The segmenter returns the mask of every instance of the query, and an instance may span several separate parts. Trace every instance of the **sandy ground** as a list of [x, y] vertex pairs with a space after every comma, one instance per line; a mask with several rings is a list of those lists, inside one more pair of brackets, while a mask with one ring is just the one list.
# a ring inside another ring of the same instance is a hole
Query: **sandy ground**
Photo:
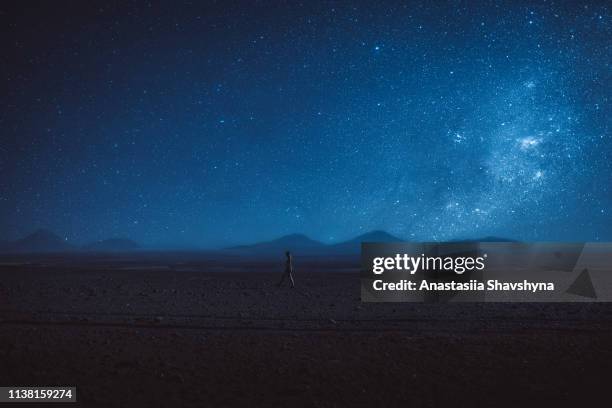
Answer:
[[612, 304], [361, 304], [357, 265], [347, 262], [298, 262], [297, 290], [275, 287], [283, 263], [195, 259], [185, 263], [180, 255], [137, 259], [127, 257], [0, 259], [0, 385], [77, 385], [79, 402], [69, 406], [129, 407], [186, 406], [200, 407], [255, 406], [404, 406], [430, 407], [555, 406], [575, 406], [596, 401], [607, 406], [609, 377], [612, 367]]

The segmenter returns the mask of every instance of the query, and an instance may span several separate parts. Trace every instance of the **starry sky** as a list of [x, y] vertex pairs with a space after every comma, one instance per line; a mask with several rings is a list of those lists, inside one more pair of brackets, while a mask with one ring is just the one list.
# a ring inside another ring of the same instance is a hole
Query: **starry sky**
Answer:
[[302, 233], [325, 242], [337, 242], [377, 228], [411, 240], [441, 240], [492, 235], [527, 240], [612, 240], [611, 14], [605, 3], [547, 1], [542, 3], [457, 1], [447, 2], [263, 2], [23, 2], [0, 5], [1, 37], [0, 84], [0, 229], [3, 239], [15, 239], [39, 228], [49, 228], [73, 244], [111, 237], [127, 237], [148, 245], [213, 247], [274, 238], [287, 233]]

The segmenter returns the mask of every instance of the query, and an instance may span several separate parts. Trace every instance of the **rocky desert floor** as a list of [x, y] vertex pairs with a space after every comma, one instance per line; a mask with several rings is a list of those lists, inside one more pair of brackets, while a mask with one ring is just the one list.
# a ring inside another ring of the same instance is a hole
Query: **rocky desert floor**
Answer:
[[612, 365], [612, 305], [602, 303], [558, 304], [523, 304], [467, 303], [463, 304], [361, 303], [358, 265], [352, 262], [296, 260], [297, 289], [276, 287], [283, 263], [229, 259], [209, 259], [177, 253], [122, 256], [75, 256], [3, 257], [0, 261], [0, 386], [76, 385], [78, 402], [67, 406], [100, 407], [218, 407], [240, 406], [289, 407], [397, 406], [434, 407], [557, 406], [609, 406]]

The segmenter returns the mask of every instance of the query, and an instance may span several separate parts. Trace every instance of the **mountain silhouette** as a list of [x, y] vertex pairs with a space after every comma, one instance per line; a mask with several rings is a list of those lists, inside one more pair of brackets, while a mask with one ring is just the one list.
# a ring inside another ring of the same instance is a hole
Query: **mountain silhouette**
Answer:
[[[355, 256], [360, 254], [361, 248], [361, 244], [365, 242], [378, 242], [382, 243], [401, 242], [405, 240], [380, 229], [363, 234], [349, 240], [335, 244], [328, 245], [311, 239], [303, 234], [293, 234], [284, 236], [274, 240], [247, 245], [243, 245], [226, 248], [223, 252], [255, 257], [264, 256], [282, 257], [284, 251], [289, 250], [293, 252], [295, 256]], [[511, 239], [491, 236], [474, 239], [460, 239], [448, 242], [518, 242]]]
[[290, 234], [274, 240], [257, 243], [249, 245], [241, 245], [228, 248], [225, 250], [242, 255], [269, 255], [282, 256], [283, 252], [288, 250], [300, 255], [311, 255], [321, 253], [326, 246], [322, 243], [311, 239], [303, 234]]
[[82, 249], [88, 251], [113, 252], [132, 251], [141, 249], [140, 245], [134, 241], [128, 239], [122, 238], [112, 238], [110, 239], [102, 240], [91, 243], [83, 247]]
[[329, 246], [328, 251], [332, 255], [350, 255], [359, 254], [361, 250], [361, 244], [365, 242], [381, 242], [385, 243], [392, 242], [402, 242], [403, 240], [384, 231], [380, 230], [376, 230], [358, 236], [350, 240]]
[[299, 256], [331, 256], [354, 255], [359, 254], [362, 242], [398, 242], [403, 240], [384, 231], [373, 231], [341, 243], [329, 245], [313, 240], [302, 234], [293, 234], [284, 236], [274, 240], [248, 245], [244, 245], [227, 248], [225, 251], [241, 255], [256, 256], [272, 256], [281, 257], [284, 251], [288, 250]]
[[40, 229], [21, 239], [6, 244], [4, 251], [7, 252], [61, 252], [70, 251], [75, 248], [66, 242], [66, 241], [47, 229]]

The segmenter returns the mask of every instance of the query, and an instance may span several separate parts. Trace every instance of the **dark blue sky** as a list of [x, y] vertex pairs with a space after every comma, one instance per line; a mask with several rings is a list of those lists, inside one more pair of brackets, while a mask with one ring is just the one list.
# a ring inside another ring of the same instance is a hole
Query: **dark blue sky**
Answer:
[[609, 7], [585, 2], [549, 2], [527, 5], [516, 2], [279, 2], [220, 2], [216, 4], [127, 2], [123, 5], [82, 2], [32, 2], [0, 6], [2, 58], [1, 64], [0, 228], [5, 238], [16, 238], [44, 226], [75, 243], [116, 236], [128, 237], [144, 243], [213, 246], [271, 238], [298, 231], [329, 243], [375, 229], [383, 229], [407, 239], [436, 240], [493, 235], [530, 240], [612, 240], [612, 136], [610, 132], [612, 38]]

